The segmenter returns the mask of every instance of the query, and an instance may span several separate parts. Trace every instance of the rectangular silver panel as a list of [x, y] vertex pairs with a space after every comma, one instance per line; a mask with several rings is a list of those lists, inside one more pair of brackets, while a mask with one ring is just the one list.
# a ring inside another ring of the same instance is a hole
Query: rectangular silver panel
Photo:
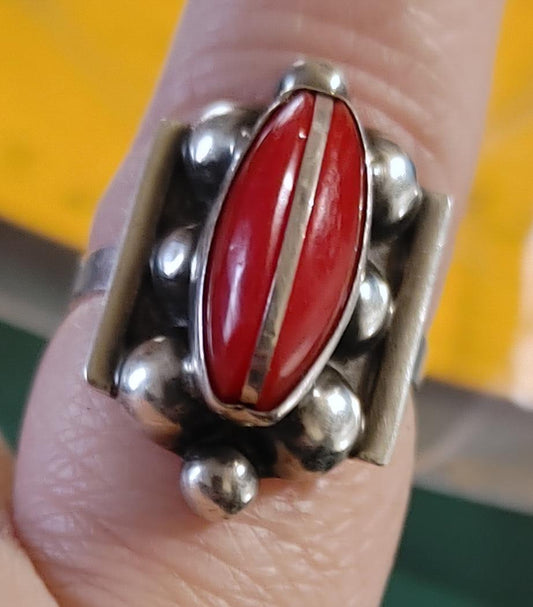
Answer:
[[419, 354], [439, 274], [444, 247], [447, 239], [451, 213], [451, 199], [444, 195], [425, 192], [422, 206], [417, 216], [414, 240], [395, 305], [395, 310], [387, 336], [366, 421], [365, 439], [358, 455], [361, 459], [380, 465], [384, 465], [390, 462], [404, 412], [412, 387], [412, 380], [416, 377]]
[[112, 274], [101, 318], [95, 334], [86, 368], [86, 379], [91, 385], [112, 395], [114, 391], [114, 379], [120, 356], [124, 337], [141, 283], [144, 270], [147, 266], [154, 241], [158, 222], [165, 200], [173, 169], [177, 158], [180, 138], [185, 126], [179, 123], [163, 121], [160, 126], [149, 154], [137, 195], [123, 239], [118, 249], [117, 261]]

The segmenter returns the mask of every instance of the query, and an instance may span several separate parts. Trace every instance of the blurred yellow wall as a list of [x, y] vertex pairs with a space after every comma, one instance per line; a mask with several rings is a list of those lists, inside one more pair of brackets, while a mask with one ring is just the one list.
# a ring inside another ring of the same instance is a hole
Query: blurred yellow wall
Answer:
[[154, 84], [168, 45], [180, 3], [170, 0], [159, 0], [156, 11], [150, 3], [122, 0], [114, 0], [104, 3], [93, 0], [40, 0], [38, 1], [0, 2], [0, 21], [3, 33], [0, 37], [0, 71], [4, 84], [0, 97], [0, 214], [13, 222], [63, 243], [80, 249], [85, 246], [92, 214], [101, 192], [126, 151]]
[[[0, 38], [0, 71], [4, 85], [0, 94], [0, 214], [3, 218], [79, 250], [85, 245], [93, 209], [111, 174], [126, 151], [155, 82], [182, 2], [161, 0], [156, 4], [118, 0], [104, 4], [91, 0], [1, 1], [0, 18], [4, 33]], [[533, 286], [527, 284], [527, 238], [533, 222], [533, 60], [530, 41], [533, 30], [533, 3], [527, 0], [510, 0], [506, 13], [486, 136], [469, 212], [461, 231], [452, 269], [432, 335], [429, 371], [440, 378], [525, 398], [533, 392], [526, 362], [533, 354], [533, 314], [523, 307]]]
[[533, 296], [533, 277], [529, 276], [528, 267], [533, 268], [533, 250], [529, 241], [533, 233], [533, 107], [533, 2], [526, 0], [508, 0], [497, 59], [493, 90], [484, 142], [467, 215], [460, 230], [450, 274], [447, 281], [442, 305], [432, 330], [429, 370], [432, 375], [477, 388], [482, 388], [526, 402], [531, 402], [533, 395], [533, 305], [528, 305]]

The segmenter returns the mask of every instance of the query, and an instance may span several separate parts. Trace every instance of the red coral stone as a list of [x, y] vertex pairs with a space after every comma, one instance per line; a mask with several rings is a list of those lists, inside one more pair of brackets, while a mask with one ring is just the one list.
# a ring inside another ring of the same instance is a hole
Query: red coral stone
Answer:
[[286, 397], [298, 383], [320, 353], [339, 321], [347, 301], [359, 262], [365, 221], [366, 197], [364, 156], [361, 140], [355, 123], [346, 104], [336, 101], [314, 205], [292, 291], [279, 338], [267, 377], [256, 409], [269, 410]]
[[254, 350], [284, 233], [296, 178], [299, 170], [313, 112], [314, 98], [311, 93], [303, 93], [296, 96], [275, 112], [251, 146], [228, 192], [214, 232], [206, 275], [204, 307], [204, 343], [206, 363], [212, 389], [221, 402], [239, 403]]
[[[252, 144], [229, 189], [216, 225], [208, 261], [203, 306], [205, 356], [210, 383], [215, 394], [222, 402], [235, 403], [240, 401], [258, 339], [283, 240], [293, 236], [285, 232], [305, 147], [311, 126], [316, 93], [298, 92], [274, 112]], [[265, 411], [275, 409], [298, 384], [310, 368], [330, 338], [345, 308], [360, 260], [366, 213], [366, 180], [363, 144], [356, 124], [347, 106], [341, 100], [335, 100], [326, 147], [320, 171], [319, 183], [280, 333], [255, 408]]]

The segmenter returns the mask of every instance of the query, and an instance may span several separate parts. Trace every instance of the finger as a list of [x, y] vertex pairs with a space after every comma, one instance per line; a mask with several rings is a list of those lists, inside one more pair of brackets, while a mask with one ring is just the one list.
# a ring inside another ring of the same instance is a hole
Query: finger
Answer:
[[10, 511], [13, 470], [13, 460], [11, 452], [0, 435], [0, 596], [4, 605], [32, 605], [36, 607], [57, 607], [57, 604], [49, 593], [15, 536], [11, 521]]
[[[228, 523], [206, 526], [186, 511], [177, 488], [179, 460], [142, 438], [114, 402], [87, 389], [80, 377], [89, 338], [102, 303], [94, 299], [71, 314], [50, 346], [33, 390], [22, 436], [15, 492], [15, 515], [19, 531], [49, 585], [66, 605], [158, 605], [259, 604], [294, 605], [377, 604], [391, 563], [407, 499], [412, 460], [413, 422], [407, 415], [392, 466], [381, 469], [350, 461], [319, 481], [303, 486], [270, 481], [263, 484], [257, 503], [245, 514]], [[387, 133], [407, 150], [417, 162], [422, 183], [430, 188], [451, 192], [464, 201], [473, 167], [481, 128], [500, 7], [497, 0], [372, 2], [338, 0], [324, 4], [316, 0], [302, 3], [231, 0], [214, 4], [205, 0], [190, 4], [155, 98], [132, 151], [105, 196], [94, 227], [91, 247], [114, 243], [127, 215], [155, 122], [162, 116], [191, 117], [201, 104], [221, 96], [245, 101], [266, 101], [278, 74], [300, 54], [319, 55], [343, 66], [364, 122]]]
[[[56, 337], [45, 358], [32, 396], [22, 439], [15, 499], [15, 513], [18, 529], [49, 586], [65, 605], [109, 606], [178, 605], [243, 605], [256, 604], [329, 606], [358, 599], [358, 605], [375, 604], [391, 564], [407, 498], [412, 459], [413, 422], [409, 416], [392, 466], [380, 469], [352, 461], [314, 483], [303, 486], [275, 481], [262, 483], [259, 497], [251, 507], [227, 523], [208, 525], [191, 514], [181, 499], [178, 487], [180, 460], [142, 437], [115, 403], [87, 391], [78, 376], [86, 355], [86, 334], [96, 312], [92, 305], [78, 308]], [[59, 386], [57, 375], [60, 366], [64, 380]]]
[[415, 162], [421, 183], [434, 190], [450, 193], [460, 205], [464, 205], [470, 185], [484, 123], [486, 101], [490, 86], [492, 62], [503, 0], [475, 0], [446, 2], [413, 0], [369, 3], [338, 0], [324, 4], [316, 0], [304, 4], [274, 0], [263, 3], [240, 0], [225, 0], [214, 5], [206, 1], [192, 3], [184, 16], [156, 93], [132, 149], [102, 200], [94, 223], [90, 245], [91, 250], [116, 242], [120, 235], [138, 184], [139, 168], [143, 164], [155, 126], [163, 116], [188, 120], [205, 104], [218, 98], [237, 99], [243, 103], [267, 102], [271, 97], [273, 85], [285, 68], [301, 55], [325, 57], [342, 68], [349, 82], [354, 104], [365, 125], [382, 131], [404, 148]]

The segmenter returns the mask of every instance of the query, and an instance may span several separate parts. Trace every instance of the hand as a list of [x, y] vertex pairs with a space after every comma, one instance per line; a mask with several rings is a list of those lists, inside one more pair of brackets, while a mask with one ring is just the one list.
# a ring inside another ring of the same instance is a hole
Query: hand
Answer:
[[[301, 485], [272, 480], [264, 482], [257, 503], [232, 521], [210, 525], [193, 516], [184, 505], [178, 489], [179, 459], [144, 438], [117, 404], [87, 388], [81, 376], [90, 338], [103, 303], [97, 296], [79, 306], [67, 317], [45, 355], [31, 396], [20, 445], [12, 498], [9, 478], [10, 456], [2, 458], [3, 494], [6, 516], [12, 499], [12, 531], [0, 537], [0, 596], [4, 605], [109, 607], [221, 605], [365, 606], [378, 605], [394, 557], [409, 494], [413, 457], [414, 433], [413, 411], [407, 413], [392, 464], [382, 469], [352, 460], [317, 481]], [[502, 0], [310, 0], [299, 2], [288, 0], [195, 0], [186, 11], [161, 80], [136, 141], [101, 202], [93, 228], [90, 250], [116, 243], [132, 200], [154, 127], [161, 117], [191, 118], [203, 104], [222, 97], [265, 102], [280, 72], [299, 55], [320, 56], [342, 66], [348, 78], [354, 101], [363, 123], [386, 133], [410, 154], [417, 166], [421, 183], [433, 190], [453, 193], [458, 217], [465, 202], [478, 151]]]

